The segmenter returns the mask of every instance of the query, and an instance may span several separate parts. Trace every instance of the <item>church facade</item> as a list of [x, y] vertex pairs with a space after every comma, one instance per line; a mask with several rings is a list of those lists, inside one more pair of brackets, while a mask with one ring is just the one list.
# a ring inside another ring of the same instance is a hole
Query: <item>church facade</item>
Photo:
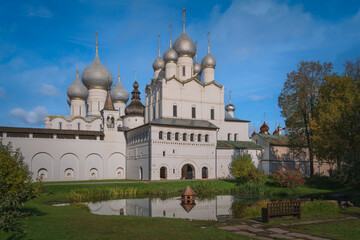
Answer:
[[11, 142], [15, 148], [19, 147], [35, 178], [40, 178], [44, 181], [84, 180], [95, 179], [139, 179], [144, 180], [209, 179], [230, 178], [229, 165], [235, 156], [245, 152], [251, 154], [255, 165], [262, 170], [262, 161], [263, 149], [248, 137], [248, 121], [234, 117], [235, 106], [230, 102], [225, 106], [223, 85], [215, 80], [216, 59], [211, 55], [209, 40], [207, 54], [199, 64], [197, 60], [197, 46], [186, 33], [184, 15], [182, 33], [172, 45], [170, 25], [170, 34], [169, 47], [161, 57], [159, 48], [159, 55], [153, 63], [154, 76], [144, 88], [145, 106], [141, 101], [141, 94], [135, 72], [135, 79], [129, 105], [130, 93], [121, 85], [120, 74], [115, 85], [111, 73], [100, 61], [97, 42], [94, 62], [85, 68], [80, 79], [78, 70], [74, 81], [67, 90], [70, 112], [69, 116], [46, 116], [45, 129], [0, 127], [0, 134], [3, 143]]

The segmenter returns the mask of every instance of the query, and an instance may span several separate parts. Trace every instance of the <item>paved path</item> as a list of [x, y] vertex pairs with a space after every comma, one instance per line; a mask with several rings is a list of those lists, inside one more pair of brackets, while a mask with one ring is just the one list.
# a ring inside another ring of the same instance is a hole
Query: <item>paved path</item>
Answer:
[[[232, 232], [236, 234], [240, 234], [241, 235], [263, 240], [282, 239], [294, 239], [301, 240], [299, 239], [308, 240], [329, 240], [331, 239], [311, 235], [294, 232], [277, 227], [271, 226], [267, 226], [259, 223], [253, 224], [243, 222], [239, 225], [218, 227], [219, 229]], [[321, 223], [335, 221], [339, 221], [352, 220], [359, 219], [356, 217], [345, 217], [347, 218], [329, 219], [308, 221], [293, 223], [284, 223], [278, 224], [283, 227], [288, 226], [293, 226], [300, 225]]]

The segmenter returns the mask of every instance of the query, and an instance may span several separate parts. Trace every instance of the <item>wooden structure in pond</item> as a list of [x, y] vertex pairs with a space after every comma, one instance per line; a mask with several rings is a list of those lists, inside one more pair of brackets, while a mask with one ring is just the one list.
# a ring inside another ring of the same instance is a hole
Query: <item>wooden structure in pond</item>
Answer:
[[196, 193], [192, 190], [190, 186], [188, 186], [182, 191], [181, 196], [181, 204], [184, 209], [188, 212], [190, 212], [192, 208], [196, 205], [195, 201], [195, 197]]

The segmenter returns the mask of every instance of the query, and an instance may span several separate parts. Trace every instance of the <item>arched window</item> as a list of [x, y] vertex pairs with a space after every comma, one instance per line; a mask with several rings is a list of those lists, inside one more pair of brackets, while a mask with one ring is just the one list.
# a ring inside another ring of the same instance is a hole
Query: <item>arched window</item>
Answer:
[[238, 139], [238, 134], [236, 134], [238, 133], [234, 134], [234, 141], [237, 141]]
[[183, 141], [187, 141], [187, 134], [185, 133], [183, 133]]
[[81, 128], [81, 124], [79, 123], [77, 123], [78, 127], [78, 130], [82, 129]]
[[167, 140], [171, 140], [171, 132], [168, 132], [167, 135]]
[[205, 142], [209, 142], [209, 135], [207, 133], [205, 136]]
[[198, 134], [197, 141], [200, 142], [201, 142], [202, 135], [200, 134]]
[[179, 141], [179, 133], [177, 131], [175, 134], [175, 140], [178, 141]]
[[163, 132], [161, 130], [159, 133], [159, 139], [163, 139]]
[[208, 168], [207, 167], [203, 167], [202, 170], [202, 177], [203, 179], [207, 179], [208, 177]]
[[59, 122], [59, 129], [62, 130], [62, 122]]
[[231, 133], [228, 133], [228, 141], [232, 140], [231, 139]]
[[190, 136], [190, 141], [192, 141], [193, 143], [194, 139], [194, 135], [193, 132]]

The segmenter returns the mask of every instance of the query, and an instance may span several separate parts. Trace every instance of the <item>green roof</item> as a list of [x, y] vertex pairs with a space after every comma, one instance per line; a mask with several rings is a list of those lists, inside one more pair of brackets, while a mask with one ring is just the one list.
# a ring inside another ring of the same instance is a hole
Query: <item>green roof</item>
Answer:
[[218, 140], [217, 143], [217, 149], [246, 149], [259, 150], [263, 148], [259, 146], [258, 145], [251, 141], [230, 141]]
[[274, 135], [258, 134], [261, 137], [266, 141], [270, 143], [271, 145], [280, 146], [288, 146], [289, 142], [288, 138], [287, 136], [279, 135]]

